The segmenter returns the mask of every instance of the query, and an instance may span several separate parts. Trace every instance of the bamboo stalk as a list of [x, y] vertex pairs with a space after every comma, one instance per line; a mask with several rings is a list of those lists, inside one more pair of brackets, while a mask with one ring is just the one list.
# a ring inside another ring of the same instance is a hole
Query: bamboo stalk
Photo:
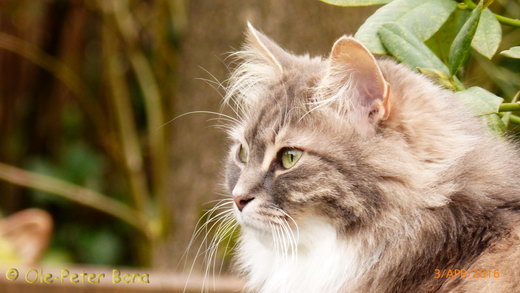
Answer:
[[[113, 1], [112, 11], [114, 16], [115, 24], [127, 47], [126, 53], [143, 94], [145, 107], [148, 131], [149, 153], [151, 159], [153, 188], [159, 204], [161, 223], [165, 225], [167, 213], [166, 182], [168, 157], [166, 149], [166, 141], [163, 125], [165, 120], [164, 119], [162, 98], [157, 81], [152, 71], [152, 68], [148, 60], [136, 44], [135, 40], [137, 33], [137, 29], [131, 12], [128, 7], [128, 1]], [[157, 227], [162, 231], [165, 227]]]
[[141, 148], [139, 142], [133, 111], [130, 103], [128, 90], [122, 75], [123, 69], [117, 53], [116, 37], [105, 24], [103, 27], [103, 57], [104, 61], [107, 65], [108, 83], [110, 90], [110, 96], [113, 107], [113, 111], [116, 115], [116, 119], [117, 129], [122, 150], [125, 166], [128, 176], [132, 195], [136, 209], [144, 211], [149, 195], [144, 172]]
[[164, 116], [162, 110], [162, 101], [156, 81], [152, 73], [150, 65], [142, 54], [132, 54], [130, 60], [135, 72], [142, 90], [145, 97], [145, 107], [147, 115], [148, 128], [149, 150], [152, 163], [152, 180], [155, 192], [162, 208], [166, 208], [166, 190], [165, 186], [166, 180], [168, 158], [166, 150], [166, 142], [163, 125], [164, 123]]

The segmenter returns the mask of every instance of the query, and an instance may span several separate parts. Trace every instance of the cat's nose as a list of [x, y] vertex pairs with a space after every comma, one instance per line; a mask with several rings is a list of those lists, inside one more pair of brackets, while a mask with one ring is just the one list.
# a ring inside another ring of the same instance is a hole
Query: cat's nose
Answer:
[[244, 195], [245, 196], [240, 195], [242, 196], [234, 196], [234, 201], [239, 211], [242, 211], [248, 203], [255, 199], [253, 198], [255, 197]]

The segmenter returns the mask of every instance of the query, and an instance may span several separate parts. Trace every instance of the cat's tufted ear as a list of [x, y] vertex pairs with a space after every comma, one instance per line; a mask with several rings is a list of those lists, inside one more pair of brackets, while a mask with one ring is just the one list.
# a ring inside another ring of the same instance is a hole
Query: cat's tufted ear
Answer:
[[270, 65], [279, 73], [283, 73], [285, 65], [290, 57], [290, 54], [288, 53], [265, 35], [254, 28], [250, 22], [247, 23], [248, 28], [246, 33], [247, 43], [247, 48]]
[[343, 36], [334, 43], [330, 56], [330, 60], [329, 77], [337, 81], [350, 84], [350, 89], [357, 94], [347, 98], [354, 100], [350, 101], [354, 111], [359, 110], [372, 125], [388, 118], [391, 109], [390, 98], [390, 87], [377, 63], [376, 59], [365, 46], [358, 41], [351, 37]]

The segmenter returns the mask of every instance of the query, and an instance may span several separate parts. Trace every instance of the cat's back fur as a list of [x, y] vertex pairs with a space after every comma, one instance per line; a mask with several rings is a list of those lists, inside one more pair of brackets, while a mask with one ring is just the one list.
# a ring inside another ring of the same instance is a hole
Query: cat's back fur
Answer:
[[[406, 183], [412, 202], [431, 196], [445, 203], [427, 208], [419, 218], [422, 231], [399, 244], [389, 251], [388, 259], [401, 259], [401, 265], [390, 265], [381, 281], [373, 280], [368, 276], [359, 289], [370, 288], [375, 292], [466, 292], [520, 292], [520, 198], [517, 186], [520, 181], [518, 170], [518, 149], [507, 138], [497, 137], [476, 117], [472, 116], [461, 102], [456, 99], [452, 92], [440, 89], [422, 76], [412, 73], [409, 69], [390, 60], [379, 60], [379, 65], [388, 82], [397, 90], [394, 102], [399, 105], [385, 122], [387, 137], [396, 136], [395, 144], [404, 143], [401, 147], [417, 161], [412, 164], [424, 169], [419, 171], [410, 166], [403, 165], [394, 167], [407, 170], [411, 173], [396, 176], [394, 180]], [[453, 276], [455, 269], [466, 270], [468, 277]], [[441, 278], [432, 277], [432, 268], [440, 269]], [[398, 190], [385, 186], [386, 192], [398, 194]], [[381, 177], [388, 173], [388, 166], [381, 169]], [[381, 259], [380, 270], [385, 270], [385, 260]], [[409, 223], [413, 223], [415, 216], [410, 212]], [[401, 213], [402, 221], [407, 216]]]

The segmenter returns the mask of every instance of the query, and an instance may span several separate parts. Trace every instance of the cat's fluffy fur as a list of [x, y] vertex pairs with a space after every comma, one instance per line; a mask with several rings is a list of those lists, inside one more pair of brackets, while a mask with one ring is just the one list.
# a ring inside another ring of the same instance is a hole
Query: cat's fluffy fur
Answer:
[[[227, 165], [226, 182], [232, 196], [251, 200], [241, 212], [234, 207], [237, 220], [243, 228], [237, 253], [237, 264], [247, 283], [247, 290], [255, 292], [520, 292], [520, 199], [517, 189], [520, 182], [517, 166], [520, 160], [517, 150], [504, 138], [495, 137], [479, 119], [472, 117], [451, 92], [440, 88], [424, 77], [388, 59], [376, 61], [356, 40], [344, 37], [336, 43], [329, 58], [313, 58], [289, 54], [250, 26], [245, 50], [236, 54], [242, 59], [240, 65], [232, 76], [227, 99], [235, 104], [240, 122], [232, 127], [230, 134], [233, 141]], [[470, 278], [435, 278], [435, 270], [455, 269], [497, 271], [500, 277]], [[294, 167], [286, 170], [280, 166], [280, 151], [283, 147], [299, 149], [304, 153]], [[242, 163], [238, 154], [240, 147], [248, 150], [248, 162]]]

